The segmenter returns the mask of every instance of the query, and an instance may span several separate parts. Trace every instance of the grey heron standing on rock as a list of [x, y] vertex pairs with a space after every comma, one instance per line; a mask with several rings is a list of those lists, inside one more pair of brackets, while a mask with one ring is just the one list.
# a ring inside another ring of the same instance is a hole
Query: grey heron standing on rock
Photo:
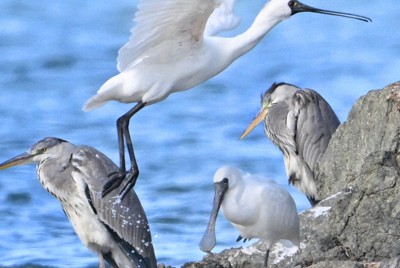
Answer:
[[314, 171], [315, 165], [320, 159], [324, 153], [333, 134], [340, 123], [335, 113], [331, 107], [322, 96], [315, 91], [310, 89], [301, 89], [296, 86], [285, 83], [274, 83], [263, 95], [261, 101], [262, 108], [256, 117], [242, 135], [241, 140], [261, 122], [264, 121], [264, 130], [269, 139], [282, 151], [287, 175], [291, 184], [292, 184], [306, 195], [312, 206], [319, 202], [319, 199], [315, 184]]
[[[118, 69], [120, 73], [106, 81], [94, 96], [87, 101], [83, 109], [87, 111], [98, 107], [111, 100], [127, 103], [137, 103], [134, 107], [117, 120], [117, 128], [120, 159], [120, 172], [104, 187], [103, 196], [107, 194], [122, 183], [126, 177], [126, 184], [121, 190], [121, 198], [135, 185], [139, 172], [129, 131], [129, 123], [131, 118], [145, 106], [159, 102], [165, 99], [172, 93], [189, 89], [198, 85], [220, 73], [234, 61], [255, 47], [270, 30], [279, 23], [295, 14], [303, 12], [311, 12], [346, 17], [363, 21], [370, 22], [369, 18], [348, 13], [331, 11], [314, 8], [303, 4], [296, 0], [269, 0], [263, 7], [248, 30], [241, 34], [231, 38], [212, 36], [220, 31], [230, 29], [236, 26], [239, 22], [238, 18], [233, 14], [234, 0], [141, 0], [138, 5], [138, 9], [134, 19], [136, 25], [131, 29], [132, 34], [129, 41], [119, 50], [118, 61]], [[131, 167], [127, 174], [125, 165], [125, 142], [130, 157]]]
[[140, 201], [134, 191], [129, 191], [124, 199], [120, 199], [118, 187], [106, 197], [102, 197], [101, 193], [105, 184], [109, 179], [109, 173], [118, 172], [118, 167], [106, 156], [92, 147], [86, 146], [76, 146], [64, 140], [56, 138], [45, 138], [32, 146], [28, 151], [0, 164], [0, 170], [13, 166], [27, 164], [34, 162], [37, 164], [37, 175], [44, 188], [59, 200], [65, 213], [71, 222], [76, 233], [84, 245], [98, 254], [99, 258], [99, 267], [104, 268], [106, 262], [113, 268], [137, 267], [148, 268], [153, 268], [157, 267], [148, 221]]

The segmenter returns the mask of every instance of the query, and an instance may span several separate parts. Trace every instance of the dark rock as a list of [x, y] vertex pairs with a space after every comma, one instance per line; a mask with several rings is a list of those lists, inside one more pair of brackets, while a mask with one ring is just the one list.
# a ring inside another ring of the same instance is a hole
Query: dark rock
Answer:
[[[368, 192], [379, 191], [376, 187], [386, 187], [381, 185], [382, 180], [372, 180], [367, 183], [362, 183], [366, 180], [361, 176], [368, 176], [376, 172], [380, 173], [379, 178], [383, 179], [387, 177], [383, 173], [391, 171], [398, 172], [399, 159], [400, 135], [400, 114], [397, 109], [397, 105], [393, 100], [387, 98], [394, 92], [400, 92], [400, 82], [390, 85], [382, 90], [371, 91], [366, 95], [360, 98], [353, 107], [348, 117], [348, 120], [339, 127], [335, 133], [328, 147], [317, 168], [317, 187], [320, 195], [323, 198], [341, 190], [344, 186], [348, 187], [352, 186], [365, 189], [368, 187]], [[335, 178], [332, 180], [327, 181], [327, 178]], [[377, 167], [380, 171], [376, 171]]]
[[[371, 91], [357, 101], [349, 115], [348, 120], [338, 128], [316, 170], [317, 186], [320, 196], [324, 198], [318, 205], [300, 214], [301, 234], [301, 250], [290, 256], [283, 256], [289, 252], [278, 243], [271, 251], [268, 267], [357, 268], [400, 267], [400, 149], [400, 113], [399, 109], [400, 81], [381, 90]], [[183, 267], [193, 268], [230, 267], [263, 267], [265, 246], [259, 241], [246, 249], [238, 248], [226, 250], [218, 254], [208, 254], [199, 262], [187, 263]]]

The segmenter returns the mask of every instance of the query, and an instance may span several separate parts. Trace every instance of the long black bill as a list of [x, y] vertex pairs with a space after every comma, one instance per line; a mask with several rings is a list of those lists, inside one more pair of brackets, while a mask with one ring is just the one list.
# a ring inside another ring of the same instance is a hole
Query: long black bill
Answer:
[[225, 179], [221, 181], [214, 184], [214, 188], [215, 192], [214, 198], [213, 207], [208, 225], [206, 230], [199, 244], [199, 248], [204, 252], [210, 252], [214, 247], [216, 243], [215, 228], [215, 224], [218, 213], [226, 192], [228, 189], [228, 181], [229, 180]]
[[296, 0], [292, 0], [294, 1], [289, 1], [289, 7], [290, 7], [292, 11], [292, 15], [302, 12], [310, 12], [323, 14], [337, 16], [345, 17], [353, 19], [355, 19], [367, 22], [372, 22], [372, 20], [371, 19], [367, 17], [349, 13], [326, 10], [315, 8], [304, 4]]
[[10, 167], [18, 165], [22, 165], [27, 164], [32, 162], [32, 158], [33, 156], [27, 153], [23, 153], [19, 155], [0, 164], [0, 170], [6, 169]]

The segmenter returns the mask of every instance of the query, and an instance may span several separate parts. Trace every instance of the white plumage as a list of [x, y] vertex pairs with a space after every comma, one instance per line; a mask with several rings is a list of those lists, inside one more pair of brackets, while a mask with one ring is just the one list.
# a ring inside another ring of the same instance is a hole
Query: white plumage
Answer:
[[312, 8], [293, 0], [269, 0], [258, 14], [253, 23], [243, 34], [230, 38], [212, 36], [223, 30], [228, 30], [238, 25], [240, 19], [233, 13], [235, 0], [140, 0], [134, 19], [135, 24], [131, 31], [131, 36], [129, 40], [118, 52], [118, 69], [121, 73], [110, 79], [103, 85], [95, 96], [88, 100], [84, 107], [85, 110], [90, 110], [99, 106], [110, 100], [115, 100], [126, 103], [135, 102], [141, 102], [149, 104], [164, 100], [170, 93], [191, 88], [205, 81], [221, 72], [236, 59], [253, 48], [275, 25], [294, 14], [301, 12], [311, 12], [350, 17], [366, 21], [370, 19], [361, 16]]
[[257, 175], [246, 173], [234, 167], [228, 166], [224, 166], [217, 170], [214, 176], [215, 192], [213, 211], [212, 211], [209, 224], [200, 244], [200, 249], [207, 252], [211, 251], [216, 242], [215, 235], [215, 222], [219, 207], [220, 206], [226, 219], [239, 231], [240, 235], [239, 240], [242, 238], [247, 239], [258, 238], [265, 242], [267, 249], [265, 264], [267, 264], [269, 249], [280, 239], [290, 240], [294, 245], [299, 246], [300, 237], [299, 236], [299, 219], [294, 200], [288, 192], [273, 181]]

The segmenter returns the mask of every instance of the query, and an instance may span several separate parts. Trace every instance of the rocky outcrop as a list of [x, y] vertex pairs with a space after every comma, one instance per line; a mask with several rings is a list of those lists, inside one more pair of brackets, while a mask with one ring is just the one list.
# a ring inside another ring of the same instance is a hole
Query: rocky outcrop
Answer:
[[[326, 198], [316, 206], [300, 214], [301, 232], [301, 249], [286, 247], [278, 243], [270, 253], [269, 267], [298, 267], [327, 268], [332, 267], [347, 268], [366, 267], [370, 268], [381, 267], [400, 267], [400, 135], [400, 82], [389, 85], [384, 89], [371, 91], [356, 102], [349, 115], [348, 120], [338, 128], [316, 170], [317, 186], [321, 197]], [[193, 268], [218, 267], [263, 267], [265, 247], [259, 242], [247, 248], [238, 248], [226, 250], [218, 254], [208, 254], [199, 262], [187, 263], [183, 267]]]

